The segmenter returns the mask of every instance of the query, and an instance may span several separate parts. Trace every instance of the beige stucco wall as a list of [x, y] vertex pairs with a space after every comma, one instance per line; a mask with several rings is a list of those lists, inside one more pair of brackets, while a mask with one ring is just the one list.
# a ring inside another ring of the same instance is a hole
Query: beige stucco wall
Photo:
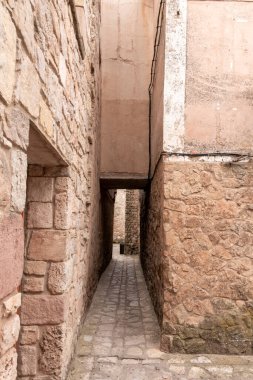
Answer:
[[253, 132], [252, 88], [253, 82], [252, 68], [253, 64], [252, 41], [253, 13], [253, 2], [207, 1], [189, 1], [188, 6], [187, 57], [186, 96], [185, 144], [187, 150], [229, 151], [233, 152], [242, 151], [248, 151], [252, 150]]
[[150, 77], [150, 66], [153, 49], [153, 21], [154, 17], [153, 8], [153, 0], [134, 0], [124, 1], [104, 0], [101, 4], [102, 23], [101, 28], [102, 74], [102, 146], [101, 150], [102, 160], [102, 174], [107, 176], [114, 175], [120, 177], [138, 176], [142, 177], [147, 175], [148, 167], [148, 88]]

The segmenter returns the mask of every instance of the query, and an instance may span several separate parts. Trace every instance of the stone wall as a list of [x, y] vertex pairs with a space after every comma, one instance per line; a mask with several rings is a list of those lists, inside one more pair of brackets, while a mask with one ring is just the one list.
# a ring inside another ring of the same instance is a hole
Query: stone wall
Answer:
[[[24, 294], [22, 301], [22, 332], [20, 336], [19, 377], [38, 379], [64, 379], [78, 333], [78, 329], [91, 299], [104, 264], [98, 232], [101, 227], [102, 211], [98, 177], [99, 165], [99, 122], [100, 116], [99, 93], [100, 74], [99, 69], [99, 1], [79, 2], [77, 7], [70, 1], [1, 0], [0, 5], [1, 28], [0, 33], [0, 240], [1, 247], [0, 264], [0, 379], [16, 380], [16, 366], [17, 360], [16, 343], [19, 335], [20, 295], [20, 286], [23, 269], [24, 251], [24, 240], [26, 244], [26, 257], [22, 287]], [[27, 162], [29, 165], [27, 210], [25, 213], [26, 195]], [[27, 214], [27, 224], [26, 240], [24, 238], [24, 218]]]
[[140, 190], [126, 190], [126, 201], [125, 224], [125, 255], [139, 254], [140, 252]]
[[113, 233], [114, 234], [113, 239], [114, 243], [125, 243], [125, 223], [126, 203], [126, 190], [117, 190], [115, 202], [114, 218]]
[[141, 245], [140, 254], [141, 262], [148, 289], [152, 299], [153, 304], [159, 320], [160, 325], [162, 323], [163, 303], [163, 274], [162, 259], [164, 248], [163, 225], [163, 164], [159, 165], [152, 182], [150, 188], [145, 191], [142, 195], [141, 210], [141, 220], [140, 239]]
[[253, 324], [252, 301], [253, 294], [252, 255], [252, 234], [253, 170], [252, 163], [228, 163], [192, 162], [177, 163], [166, 162], [164, 176], [164, 216], [165, 248], [163, 264], [164, 276], [164, 294], [163, 347], [171, 352], [207, 353], [252, 354], [252, 328]]

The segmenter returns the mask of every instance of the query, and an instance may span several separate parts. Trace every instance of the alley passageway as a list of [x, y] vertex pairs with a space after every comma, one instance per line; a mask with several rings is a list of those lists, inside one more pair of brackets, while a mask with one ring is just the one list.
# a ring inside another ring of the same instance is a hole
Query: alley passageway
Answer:
[[107, 379], [116, 380], [160, 380], [164, 379], [171, 380], [219, 379], [226, 380], [253, 379], [253, 356], [191, 355], [165, 354], [159, 350], [160, 330], [146, 286], [138, 256], [130, 256], [120, 255], [118, 246], [114, 246], [113, 259], [101, 279], [85, 322], [77, 345], [76, 354], [72, 364], [68, 380], [103, 380]]

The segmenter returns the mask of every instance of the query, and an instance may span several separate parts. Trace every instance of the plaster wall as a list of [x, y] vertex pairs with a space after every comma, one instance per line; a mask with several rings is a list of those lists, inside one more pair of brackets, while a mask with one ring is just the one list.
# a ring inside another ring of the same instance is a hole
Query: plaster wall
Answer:
[[146, 178], [148, 170], [148, 87], [150, 79], [150, 64], [153, 51], [153, 21], [154, 17], [153, 0], [143, 1], [130, 0], [126, 1], [103, 0], [101, 4], [102, 8], [101, 41], [102, 65], [102, 116], [101, 169], [103, 177], [133, 177]]
[[253, 77], [252, 72], [253, 60], [251, 32], [253, 24], [253, 2], [229, 1], [188, 1], [187, 47], [186, 88], [185, 137], [185, 149], [199, 151], [247, 152], [252, 150], [253, 133], [252, 124], [253, 120], [252, 103], [252, 93]]

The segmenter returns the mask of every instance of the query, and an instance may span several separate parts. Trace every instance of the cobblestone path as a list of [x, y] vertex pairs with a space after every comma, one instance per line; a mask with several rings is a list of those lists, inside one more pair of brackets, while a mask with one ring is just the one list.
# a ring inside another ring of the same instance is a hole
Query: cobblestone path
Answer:
[[249, 379], [253, 380], [253, 357], [249, 356], [188, 355], [166, 354], [159, 350], [159, 327], [144, 280], [138, 257], [120, 255], [115, 248], [113, 260], [101, 278], [77, 345], [76, 355], [72, 363], [68, 380], [164, 380], [181, 380], [214, 379], [225, 380], [230, 379], [234, 380]]

